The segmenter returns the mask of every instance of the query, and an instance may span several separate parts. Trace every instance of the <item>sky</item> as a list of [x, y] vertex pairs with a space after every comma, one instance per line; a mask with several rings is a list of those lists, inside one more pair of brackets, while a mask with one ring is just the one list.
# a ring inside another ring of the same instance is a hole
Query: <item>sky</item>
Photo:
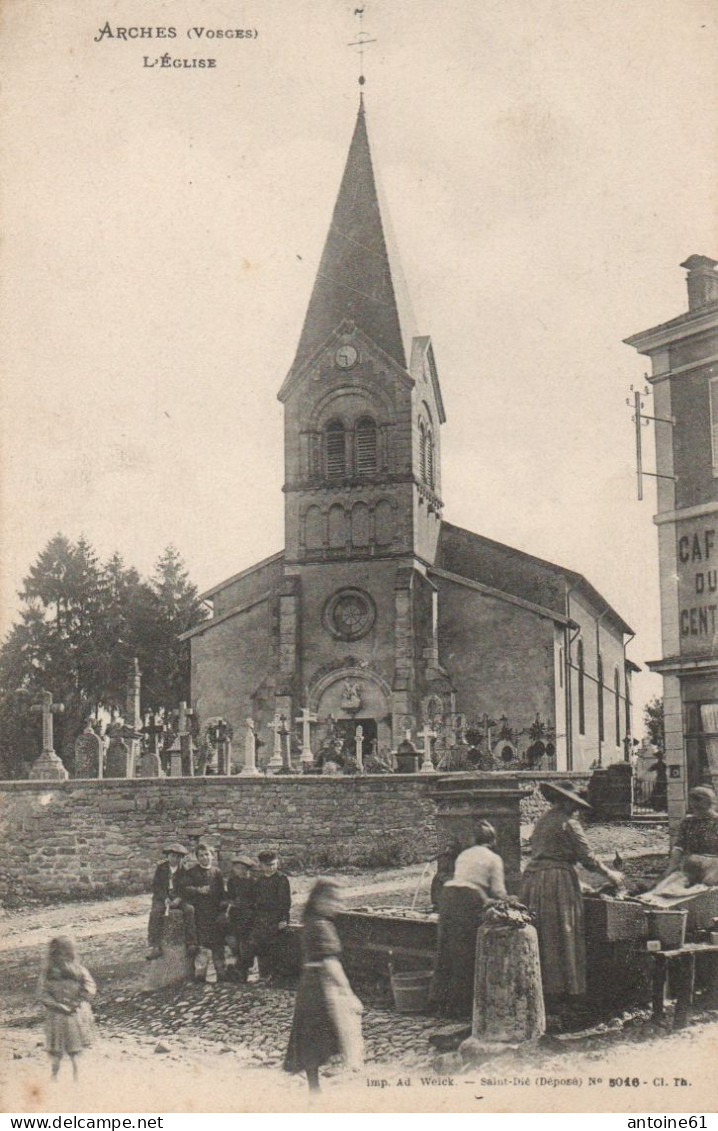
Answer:
[[[176, 544], [201, 590], [283, 547], [283, 410], [275, 397], [291, 365], [345, 161], [358, 104], [355, 5], [341, 0], [41, 0], [4, 0], [0, 37], [5, 96], [0, 115], [4, 244], [0, 251], [2, 387], [0, 627], [4, 633], [18, 615], [17, 589], [41, 549], [55, 533], [86, 537], [104, 559], [115, 551], [146, 574], [167, 544]], [[684, 259], [695, 253], [718, 257], [716, 225], [715, 4], [700, 0], [365, 0], [363, 28], [375, 39], [365, 57], [367, 121], [372, 152], [420, 333], [431, 334], [448, 418], [441, 437], [445, 519], [583, 573], [637, 631], [628, 653], [639, 665], [660, 655], [654, 480], [647, 480], [643, 503], [636, 498], [634, 430], [626, 400], [648, 364], [621, 340], [686, 310]], [[176, 27], [175, 38], [121, 39], [116, 28]], [[257, 30], [253, 38], [188, 38], [191, 28]], [[206, 68], [146, 66], [167, 51], [174, 59], [216, 59]], [[660, 690], [660, 678], [643, 672], [634, 681], [637, 705]], [[645, 466], [653, 467], [650, 430], [646, 429]]]

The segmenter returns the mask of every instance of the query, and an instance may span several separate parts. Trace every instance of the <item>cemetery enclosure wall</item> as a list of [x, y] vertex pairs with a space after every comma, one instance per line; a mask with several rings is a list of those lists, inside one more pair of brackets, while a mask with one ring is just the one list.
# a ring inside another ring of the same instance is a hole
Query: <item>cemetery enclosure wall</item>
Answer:
[[[425, 860], [436, 852], [435, 807], [428, 794], [437, 781], [433, 776], [395, 775], [354, 778], [206, 778], [44, 782], [0, 782], [0, 900], [21, 901], [29, 897], [50, 900], [147, 891], [164, 843], [177, 838], [186, 842], [205, 835], [219, 851], [221, 867], [227, 868], [232, 854], [240, 850], [254, 853], [266, 846], [277, 847], [293, 870], [315, 865], [329, 870], [345, 865], [383, 866]], [[547, 805], [538, 792], [535, 774], [514, 775], [528, 794], [521, 803], [523, 823], [532, 822]], [[589, 775], [543, 774], [541, 778], [571, 778], [583, 789]]]
[[206, 778], [0, 783], [0, 836], [4, 849], [0, 863], [0, 899], [20, 900], [29, 896], [50, 899], [147, 891], [164, 843], [179, 839], [187, 844], [202, 835], [218, 849], [220, 866], [228, 870], [231, 856], [238, 851], [254, 853], [266, 847], [278, 847], [284, 861], [298, 871], [302, 866], [339, 867], [343, 864], [387, 866], [427, 859], [436, 852], [434, 804], [427, 794], [427, 780], [412, 774], [355, 778]]

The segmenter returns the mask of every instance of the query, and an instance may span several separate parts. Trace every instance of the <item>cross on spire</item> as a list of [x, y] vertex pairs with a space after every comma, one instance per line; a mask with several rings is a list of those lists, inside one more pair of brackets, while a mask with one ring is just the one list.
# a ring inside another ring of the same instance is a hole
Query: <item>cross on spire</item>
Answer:
[[356, 40], [349, 43], [347, 46], [358, 49], [359, 59], [359, 75], [358, 82], [361, 88], [365, 84], [364, 67], [364, 50], [369, 44], [377, 42], [376, 38], [371, 38], [368, 32], [363, 31], [363, 23], [364, 7], [354, 9], [354, 15], [358, 17], [359, 25], [359, 29]]

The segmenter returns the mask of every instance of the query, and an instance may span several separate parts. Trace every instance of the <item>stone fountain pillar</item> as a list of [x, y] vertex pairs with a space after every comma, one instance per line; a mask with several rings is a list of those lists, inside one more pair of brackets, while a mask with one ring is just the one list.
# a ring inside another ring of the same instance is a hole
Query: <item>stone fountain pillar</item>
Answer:
[[503, 859], [507, 891], [517, 893], [520, 885], [520, 801], [522, 794], [516, 779], [510, 775], [480, 774], [455, 774], [437, 779], [430, 793], [437, 806], [436, 821], [438, 848], [441, 853], [455, 841], [464, 849], [473, 846], [476, 826], [480, 820], [487, 820], [495, 827], [497, 835], [496, 849]]

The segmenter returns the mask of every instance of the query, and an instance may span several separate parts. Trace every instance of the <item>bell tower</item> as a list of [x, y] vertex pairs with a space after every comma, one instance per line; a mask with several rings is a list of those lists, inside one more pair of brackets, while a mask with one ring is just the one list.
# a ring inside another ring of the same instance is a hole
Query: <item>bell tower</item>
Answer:
[[293, 365], [278, 395], [285, 407], [285, 527], [287, 564], [411, 556], [432, 565], [440, 529], [441, 499], [440, 427], [445, 417], [430, 338], [409, 335], [409, 315], [401, 307], [398, 269], [394, 270], [373, 169], [362, 96], [341, 184]]

